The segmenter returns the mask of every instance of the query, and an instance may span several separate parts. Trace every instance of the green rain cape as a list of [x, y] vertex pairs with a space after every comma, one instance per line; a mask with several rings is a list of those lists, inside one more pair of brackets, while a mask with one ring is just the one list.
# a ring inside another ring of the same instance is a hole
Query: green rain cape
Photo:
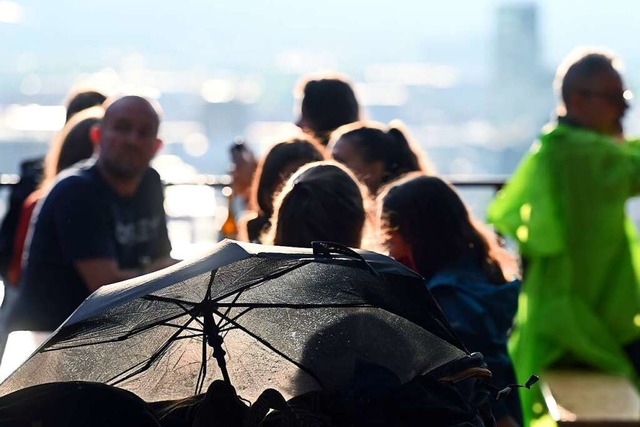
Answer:
[[[560, 358], [582, 362], [605, 371], [623, 375], [637, 381], [633, 367], [621, 347], [640, 338], [640, 287], [637, 273], [640, 269], [640, 247], [635, 227], [625, 214], [625, 203], [631, 197], [640, 193], [640, 145], [637, 141], [622, 142], [586, 129], [558, 123], [545, 131], [523, 160], [504, 189], [498, 193], [488, 210], [488, 219], [499, 232], [517, 239], [522, 255], [528, 262], [516, 323], [517, 327], [510, 344], [519, 381], [525, 381], [532, 374], [539, 374]], [[530, 422], [546, 412], [539, 389], [522, 393], [525, 420]]]

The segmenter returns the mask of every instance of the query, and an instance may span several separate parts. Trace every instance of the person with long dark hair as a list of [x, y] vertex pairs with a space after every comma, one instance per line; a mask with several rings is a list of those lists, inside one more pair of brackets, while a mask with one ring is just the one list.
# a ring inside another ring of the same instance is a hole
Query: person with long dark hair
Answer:
[[9, 282], [17, 286], [21, 278], [23, 263], [23, 252], [28, 229], [36, 204], [46, 195], [55, 182], [57, 176], [62, 172], [75, 164], [92, 156], [94, 151], [94, 145], [90, 136], [91, 128], [100, 121], [104, 113], [103, 107], [92, 107], [74, 114], [55, 138], [45, 159], [44, 177], [38, 188], [28, 196], [23, 205], [14, 243], [14, 252], [8, 274]]
[[[454, 189], [440, 178], [418, 174], [411, 174], [397, 181], [382, 191], [379, 197], [380, 228], [384, 235], [384, 241], [390, 255], [424, 276], [428, 287], [456, 332], [469, 351], [482, 353], [493, 374], [493, 381], [496, 387], [516, 383], [515, 372], [507, 351], [508, 334], [516, 312], [521, 281], [517, 279], [518, 266], [514, 259], [499, 243], [496, 236], [482, 224], [474, 219]], [[493, 401], [492, 409], [499, 426], [522, 425], [522, 411], [518, 393], [513, 392], [504, 400]]]
[[367, 216], [362, 188], [351, 172], [340, 164], [328, 161], [307, 164], [290, 178], [280, 194], [275, 198], [272, 230], [267, 240], [276, 245], [300, 247], [310, 247], [312, 241], [329, 241], [347, 246], [359, 248], [362, 243]]
[[332, 133], [328, 148], [331, 154], [332, 158], [348, 167], [367, 187], [371, 195], [375, 196], [381, 186], [409, 172], [423, 172], [430, 175], [435, 174], [435, 170], [426, 157], [411, 140], [409, 133], [401, 121], [395, 120], [387, 125], [375, 122], [357, 122], [342, 126]]
[[269, 220], [273, 212], [273, 199], [286, 182], [288, 178], [302, 166], [308, 163], [324, 160], [322, 149], [314, 140], [304, 136], [299, 136], [282, 142], [277, 143], [271, 147], [258, 164], [252, 187], [251, 204], [254, 211], [244, 218], [246, 225], [241, 231], [241, 240], [247, 240], [251, 242], [260, 242], [260, 236], [270, 228]]

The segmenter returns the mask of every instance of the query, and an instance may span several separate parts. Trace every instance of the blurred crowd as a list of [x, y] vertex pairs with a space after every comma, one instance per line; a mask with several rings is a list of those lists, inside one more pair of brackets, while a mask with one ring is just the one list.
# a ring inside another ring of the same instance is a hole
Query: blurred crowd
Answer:
[[[274, 144], [260, 158], [244, 143], [231, 147], [233, 196], [245, 208], [223, 226], [223, 235], [242, 241], [279, 246], [310, 247], [313, 241], [328, 241], [344, 246], [383, 252], [421, 275], [452, 327], [469, 351], [482, 353], [497, 387], [519, 383], [551, 366], [590, 366], [637, 380], [640, 369], [640, 262], [636, 231], [625, 215], [624, 202], [640, 192], [640, 144], [625, 135], [621, 123], [631, 97], [623, 82], [618, 57], [604, 50], [578, 49], [558, 68], [555, 88], [558, 96], [558, 112], [489, 208], [488, 224], [472, 215], [455, 188], [445, 180], [399, 119], [386, 124], [366, 120], [348, 76], [327, 73], [304, 77], [300, 84], [299, 134]], [[25, 163], [21, 181], [14, 189], [9, 211], [2, 224], [0, 271], [7, 291], [0, 313], [0, 332], [4, 338], [14, 330], [54, 331], [96, 288], [155, 271], [179, 262], [172, 258], [164, 208], [162, 180], [149, 164], [163, 144], [157, 134], [163, 115], [157, 102], [131, 94], [108, 97], [94, 90], [71, 94], [66, 104], [67, 122], [54, 139], [45, 160]], [[540, 393], [532, 392], [522, 401], [516, 392], [491, 404], [498, 426], [522, 425], [545, 414]], [[502, 236], [512, 237], [519, 245], [519, 254], [508, 252]]]

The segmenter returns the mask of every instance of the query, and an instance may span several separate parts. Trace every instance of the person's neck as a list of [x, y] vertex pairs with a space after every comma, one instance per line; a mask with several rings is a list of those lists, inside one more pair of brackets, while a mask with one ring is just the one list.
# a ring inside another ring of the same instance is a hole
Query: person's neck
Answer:
[[131, 178], [125, 178], [112, 174], [102, 163], [98, 162], [96, 166], [101, 176], [119, 197], [130, 197], [135, 194], [139, 186], [142, 177], [138, 176]]
[[565, 114], [567, 115], [558, 116], [557, 121], [559, 122], [558, 123], [571, 126], [586, 129], [590, 129], [585, 125], [578, 119], [576, 117], [569, 114]]
[[581, 129], [588, 130], [602, 135], [609, 136], [616, 139], [620, 140], [624, 140], [622, 129], [618, 132], [608, 132], [594, 128], [585, 124], [581, 120], [570, 114], [567, 114], [563, 116], [558, 116], [557, 121], [561, 124], [570, 126], [575, 127]]

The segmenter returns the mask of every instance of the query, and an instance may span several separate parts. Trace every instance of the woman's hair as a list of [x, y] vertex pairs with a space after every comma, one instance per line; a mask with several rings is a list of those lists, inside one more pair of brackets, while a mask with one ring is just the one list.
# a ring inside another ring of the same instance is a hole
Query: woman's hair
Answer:
[[327, 134], [342, 125], [354, 122], [360, 119], [360, 107], [353, 89], [351, 85], [345, 77], [338, 74], [327, 74], [306, 78], [299, 86], [298, 93], [302, 97], [301, 108], [301, 114], [305, 118], [311, 129], [320, 140], [324, 146], [327, 142]]
[[377, 122], [357, 122], [345, 125], [335, 130], [331, 135], [329, 146], [334, 145], [339, 139], [346, 139], [354, 145], [357, 151], [367, 163], [379, 161], [383, 162], [384, 172], [381, 183], [385, 184], [392, 181], [409, 172], [421, 172], [431, 175], [435, 174], [435, 169], [428, 160], [425, 154], [420, 151], [412, 141], [406, 128], [400, 120], [392, 120], [388, 126]]
[[414, 264], [418, 272], [429, 280], [437, 273], [461, 260], [468, 259], [480, 266], [492, 283], [502, 284], [518, 274], [518, 266], [513, 257], [500, 245], [496, 235], [483, 224], [473, 218], [453, 187], [436, 177], [419, 174], [410, 174], [385, 189], [378, 197], [382, 232], [398, 232], [403, 240], [410, 245]]
[[45, 160], [44, 177], [42, 182], [39, 188], [46, 188], [54, 181], [57, 174], [78, 162], [87, 159], [93, 155], [94, 149], [90, 134], [92, 127], [100, 121], [104, 113], [102, 107], [93, 107], [77, 113], [69, 120], [56, 136], [53, 141]]
[[366, 218], [363, 191], [355, 177], [343, 166], [333, 161], [324, 161], [306, 165], [293, 175], [288, 181], [283, 190], [277, 197], [274, 206], [272, 234], [265, 240], [277, 245], [303, 247], [310, 247], [312, 241], [329, 241], [353, 247], [360, 247]]
[[269, 217], [273, 212], [273, 198], [291, 175], [300, 167], [308, 163], [324, 160], [322, 148], [314, 141], [306, 137], [301, 136], [273, 145], [257, 166], [253, 186], [252, 203], [257, 209], [260, 215]]
[[65, 103], [66, 107], [66, 122], [68, 122], [73, 116], [79, 112], [89, 108], [102, 105], [107, 99], [105, 95], [95, 90], [81, 90], [72, 92]]

